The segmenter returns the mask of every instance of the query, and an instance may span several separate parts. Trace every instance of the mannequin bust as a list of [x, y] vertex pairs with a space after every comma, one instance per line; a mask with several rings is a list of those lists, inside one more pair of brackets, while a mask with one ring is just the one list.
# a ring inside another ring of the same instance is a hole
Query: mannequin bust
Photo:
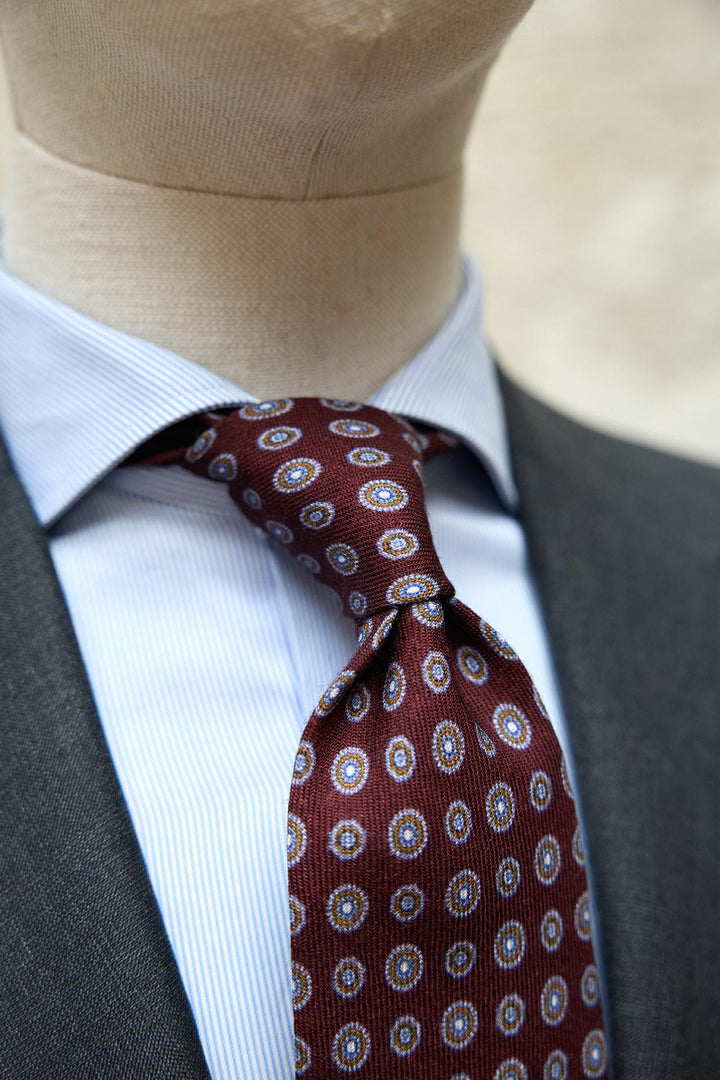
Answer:
[[5, 261], [10, 271], [37, 289], [115, 328], [159, 344], [216, 371], [261, 398], [280, 394], [367, 397], [439, 328], [457, 293], [463, 144], [486, 75], [508, 34], [532, 0], [392, 0], [381, 5], [369, 0], [126, 0], [4, 0], [0, 20], [15, 127], [7, 159]]

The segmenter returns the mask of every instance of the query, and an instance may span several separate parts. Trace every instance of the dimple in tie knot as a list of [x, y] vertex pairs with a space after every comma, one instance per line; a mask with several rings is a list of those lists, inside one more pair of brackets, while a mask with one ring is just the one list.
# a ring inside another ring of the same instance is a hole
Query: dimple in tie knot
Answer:
[[380, 409], [358, 403], [329, 399], [301, 398], [247, 404], [211, 424], [187, 451], [184, 464], [197, 473], [228, 484], [230, 495], [246, 516], [294, 554], [301, 564], [340, 594], [346, 614], [361, 620], [384, 608], [454, 596], [454, 590], [442, 569], [432, 541], [425, 505], [421, 473], [423, 458], [449, 444], [442, 436], [421, 434], [404, 421]]

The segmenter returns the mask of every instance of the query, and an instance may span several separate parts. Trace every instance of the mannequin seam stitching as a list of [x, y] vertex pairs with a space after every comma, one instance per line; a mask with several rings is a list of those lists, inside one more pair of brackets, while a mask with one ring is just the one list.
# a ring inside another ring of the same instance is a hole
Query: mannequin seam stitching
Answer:
[[[309, 194], [316, 165], [323, 148], [327, 141], [330, 132], [336, 123], [338, 115], [343, 115], [340, 109], [334, 119], [328, 123], [317, 141], [309, 163], [305, 189], [302, 197], [302, 201], [312, 201]], [[365, 67], [355, 91], [345, 109], [351, 109], [361, 95], [368, 80], [372, 59], [379, 47], [383, 36], [382, 31], [375, 39], [369, 49], [366, 58]]]
[[102, 171], [78, 162], [52, 151], [23, 131], [18, 130], [15, 135], [55, 160], [69, 167], [113, 180], [119, 180], [129, 184], [166, 191], [211, 196], [242, 201], [259, 201], [283, 203], [294, 203], [350, 200], [397, 194], [417, 190], [447, 181], [462, 171], [462, 158], [452, 169], [433, 177], [398, 187], [340, 194], [318, 195], [308, 199], [305, 195], [289, 196], [244, 194], [196, 187], [174, 185], [141, 179], [114, 172]]

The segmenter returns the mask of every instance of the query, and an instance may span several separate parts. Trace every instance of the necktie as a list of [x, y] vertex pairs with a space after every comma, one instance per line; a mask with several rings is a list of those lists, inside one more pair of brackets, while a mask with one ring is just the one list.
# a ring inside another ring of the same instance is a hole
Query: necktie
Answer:
[[285, 399], [246, 405], [225, 416], [207, 414], [208, 426], [181, 458], [184, 466], [225, 485], [241, 511], [333, 592], [358, 627], [356, 652], [320, 699], [300, 741], [290, 787], [287, 838], [296, 1074], [311, 1080], [354, 1074], [376, 1080], [560, 1080], [605, 1076], [607, 1065], [582, 842], [564, 760], [540, 698], [516, 653], [487, 622], [457, 600], [435, 552], [425, 509], [421, 476], [423, 459], [452, 441], [436, 433], [422, 433], [398, 417], [359, 403], [321, 399]]

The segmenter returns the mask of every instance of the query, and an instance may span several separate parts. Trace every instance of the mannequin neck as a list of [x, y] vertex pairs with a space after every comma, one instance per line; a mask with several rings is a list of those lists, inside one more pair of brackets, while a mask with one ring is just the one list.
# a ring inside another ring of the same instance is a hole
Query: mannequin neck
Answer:
[[459, 227], [462, 171], [395, 191], [304, 200], [251, 197], [172, 188], [117, 177], [66, 162], [42, 149], [25, 135], [12, 136], [7, 163], [5, 260], [9, 270], [42, 292], [110, 326], [169, 349], [219, 373], [257, 397], [312, 394], [366, 399], [440, 327], [460, 287]]
[[489, 68], [530, 0], [383, 0], [102, 0], [2, 0], [0, 26], [16, 128], [7, 162], [5, 260], [11, 272], [67, 305], [130, 334], [152, 341], [213, 369], [258, 397], [310, 394], [366, 398], [440, 327], [460, 285], [459, 228], [463, 144]]

